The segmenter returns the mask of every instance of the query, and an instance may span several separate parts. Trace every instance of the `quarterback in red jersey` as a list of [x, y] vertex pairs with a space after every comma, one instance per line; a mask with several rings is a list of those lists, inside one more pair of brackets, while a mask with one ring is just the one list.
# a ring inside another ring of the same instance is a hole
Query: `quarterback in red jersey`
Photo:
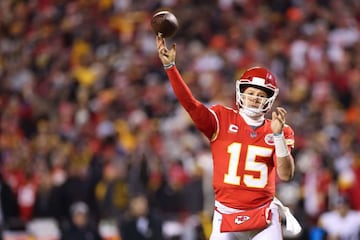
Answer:
[[169, 50], [166, 46], [165, 39], [159, 35], [156, 40], [159, 57], [166, 71], [175, 94], [180, 103], [189, 114], [197, 128], [209, 139], [213, 160], [213, 185], [215, 196], [215, 206], [212, 231], [210, 239], [215, 240], [269, 240], [282, 240], [282, 230], [278, 211], [285, 208], [275, 197], [275, 180], [277, 175], [280, 180], [287, 181], [292, 179], [294, 172], [294, 160], [291, 154], [291, 149], [294, 145], [294, 132], [285, 122], [286, 112], [285, 108], [277, 107], [272, 113], [272, 119], [266, 119], [265, 115], [271, 108], [278, 94], [275, 76], [264, 67], [256, 67], [246, 70], [239, 80], [236, 80], [236, 103], [239, 109], [234, 109], [219, 105], [208, 107], [197, 100], [183, 80], [175, 64], [176, 47], [174, 43]]

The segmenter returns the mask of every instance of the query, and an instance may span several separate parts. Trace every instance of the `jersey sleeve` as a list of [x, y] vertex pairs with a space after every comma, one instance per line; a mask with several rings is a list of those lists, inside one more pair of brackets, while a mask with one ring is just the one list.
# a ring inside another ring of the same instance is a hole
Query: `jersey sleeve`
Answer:
[[283, 131], [284, 131], [284, 135], [287, 146], [292, 147], [290, 148], [294, 148], [295, 144], [294, 132], [292, 128], [289, 125], [285, 125]]
[[188, 113], [193, 121], [196, 127], [210, 140], [217, 131], [217, 124], [216, 119], [212, 111], [202, 103], [195, 98], [186, 84], [183, 79], [175, 65], [174, 67], [166, 70], [168, 76], [172, 87], [175, 94], [178, 100], [183, 107]]

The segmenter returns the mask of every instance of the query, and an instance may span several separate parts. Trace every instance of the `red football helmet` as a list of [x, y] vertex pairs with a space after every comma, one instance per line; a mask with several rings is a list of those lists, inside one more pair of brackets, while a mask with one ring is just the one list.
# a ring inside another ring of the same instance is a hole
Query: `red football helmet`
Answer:
[[[271, 109], [272, 105], [276, 98], [278, 94], [279, 90], [277, 86], [276, 78], [270, 71], [265, 68], [261, 67], [254, 67], [249, 69], [244, 72], [240, 79], [236, 80], [236, 102], [239, 108], [243, 109], [244, 112], [250, 116], [258, 116], [265, 113]], [[248, 94], [244, 94], [244, 92], [247, 87], [252, 87], [260, 89], [267, 93], [267, 98], [257, 97], [261, 103], [257, 108], [246, 106], [246, 100], [250, 97], [254, 98], [254, 96], [248, 96]]]

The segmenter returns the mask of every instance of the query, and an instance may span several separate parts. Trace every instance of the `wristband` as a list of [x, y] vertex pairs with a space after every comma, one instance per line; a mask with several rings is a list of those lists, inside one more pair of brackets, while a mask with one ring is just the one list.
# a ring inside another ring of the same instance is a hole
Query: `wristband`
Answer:
[[163, 68], [166, 70], [171, 68], [175, 66], [175, 62], [170, 62], [169, 64], [163, 65]]
[[273, 134], [274, 143], [275, 147], [275, 153], [277, 157], [285, 157], [289, 155], [288, 148], [288, 147], [285, 140], [283, 133], [279, 133], [281, 134]]

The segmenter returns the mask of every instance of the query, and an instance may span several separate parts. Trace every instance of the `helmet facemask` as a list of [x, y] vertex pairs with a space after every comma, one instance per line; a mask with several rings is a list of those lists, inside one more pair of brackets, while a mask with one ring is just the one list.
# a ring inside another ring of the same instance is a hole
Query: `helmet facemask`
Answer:
[[[241, 79], [236, 81], [236, 103], [241, 110], [248, 116], [254, 118], [260, 117], [270, 110], [278, 94], [278, 88], [273, 89], [266, 87], [254, 84], [250, 84], [249, 82], [242, 83]], [[243, 93], [247, 87], [252, 87], [260, 89], [266, 92], [268, 97], [255, 96], [253, 95]]]

